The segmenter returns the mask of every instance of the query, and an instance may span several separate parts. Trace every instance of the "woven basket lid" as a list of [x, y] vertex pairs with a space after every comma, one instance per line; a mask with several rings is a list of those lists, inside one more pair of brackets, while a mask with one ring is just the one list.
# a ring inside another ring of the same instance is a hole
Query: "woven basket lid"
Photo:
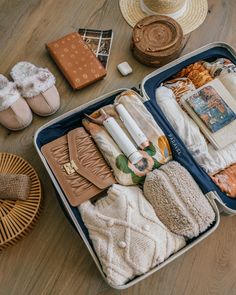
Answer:
[[167, 16], [163, 16], [153, 15], [144, 18], [136, 24], [133, 30], [132, 40], [133, 44], [132, 47], [134, 55], [145, 64], [158, 61], [157, 65], [158, 64], [163, 64], [168, 62], [174, 57], [178, 54], [181, 48], [183, 37], [183, 32], [179, 24], [173, 19]]
[[29, 176], [31, 180], [31, 187], [29, 195], [26, 200], [0, 200], [0, 251], [7, 247], [14, 244], [28, 233], [35, 223], [38, 218], [40, 210], [41, 202], [41, 187], [39, 179], [35, 171], [30, 164], [20, 157], [16, 155], [7, 153], [0, 153], [0, 173], [5, 174], [24, 174]]

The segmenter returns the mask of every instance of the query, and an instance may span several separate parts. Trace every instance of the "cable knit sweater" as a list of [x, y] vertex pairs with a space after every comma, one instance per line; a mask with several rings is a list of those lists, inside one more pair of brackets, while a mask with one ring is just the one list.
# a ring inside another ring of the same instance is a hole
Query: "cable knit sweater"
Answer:
[[101, 263], [103, 270], [107, 277], [108, 282], [112, 285], [122, 285], [136, 276], [146, 272], [165, 260], [169, 256], [184, 246], [185, 242], [184, 238], [171, 233], [161, 222], [157, 217], [152, 207], [144, 197], [142, 191], [137, 186], [127, 187], [115, 184], [109, 189], [107, 197], [99, 200], [94, 205], [89, 201], [81, 204], [79, 208], [83, 220], [87, 228], [95, 250]]

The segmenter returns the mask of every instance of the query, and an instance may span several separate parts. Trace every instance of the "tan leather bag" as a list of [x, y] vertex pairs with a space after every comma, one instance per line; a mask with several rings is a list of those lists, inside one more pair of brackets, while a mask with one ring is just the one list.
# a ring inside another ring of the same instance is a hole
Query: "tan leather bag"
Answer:
[[82, 128], [77, 128], [71, 131], [67, 134], [43, 146], [41, 150], [55, 176], [66, 196], [69, 202], [73, 206], [77, 206], [83, 202], [95, 196], [115, 182], [112, 172], [100, 152], [87, 132]]

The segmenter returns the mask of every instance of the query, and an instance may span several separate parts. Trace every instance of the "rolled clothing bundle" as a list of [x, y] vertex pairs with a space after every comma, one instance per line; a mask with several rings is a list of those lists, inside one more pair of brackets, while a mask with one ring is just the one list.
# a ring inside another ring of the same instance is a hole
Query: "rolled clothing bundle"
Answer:
[[185, 77], [189, 78], [192, 81], [196, 88], [198, 88], [209, 82], [213, 79], [208, 70], [203, 64], [203, 62], [198, 62], [191, 64], [185, 68], [180, 71], [177, 75], [178, 78]]
[[157, 217], [152, 207], [143, 195], [142, 190], [136, 186], [128, 187], [115, 184], [108, 190], [107, 196], [97, 201], [94, 206], [89, 200], [78, 207], [83, 220], [87, 228], [95, 250], [103, 269], [109, 283], [114, 286], [123, 285], [131, 279], [148, 271], [163, 261], [174, 252], [185, 246], [185, 239], [170, 232], [167, 228]]
[[135, 92], [131, 90], [127, 90], [118, 95], [115, 100], [116, 103], [121, 103], [126, 109], [134, 119], [136, 123], [152, 144], [156, 152], [154, 153], [150, 153], [159, 163], [163, 164], [167, 162], [172, 159], [172, 155], [170, 146], [168, 140], [163, 131], [160, 127], [156, 122], [150, 112], [146, 108], [142, 102], [140, 98]]
[[208, 69], [210, 73], [214, 78], [218, 76], [219, 79], [224, 85], [234, 98], [236, 99], [236, 65], [231, 62], [230, 60], [224, 58], [220, 58], [215, 61], [211, 63], [207, 62], [204, 63], [204, 66]]
[[144, 185], [144, 195], [151, 204], [163, 224], [174, 233], [181, 235], [187, 238], [192, 238], [196, 237], [207, 229], [213, 222], [215, 218], [215, 214], [210, 204], [202, 192], [197, 184], [189, 173], [185, 168], [175, 161], [172, 161], [149, 173], [146, 178]]
[[0, 174], [0, 199], [7, 200], [25, 200], [29, 196], [31, 185], [31, 180], [29, 176], [28, 175], [20, 174]]
[[218, 77], [222, 75], [233, 73], [236, 73], [236, 65], [232, 63], [229, 59], [223, 58], [219, 58], [212, 62], [204, 62], [203, 64], [209, 71], [212, 77]]
[[195, 87], [194, 85], [190, 79], [184, 77], [182, 78], [177, 78], [164, 82], [163, 85], [164, 86], [172, 90], [175, 96], [176, 101], [180, 104], [180, 101], [183, 95], [183, 94], [187, 94], [197, 89]]
[[140, 151], [143, 157], [140, 163], [134, 164], [133, 165], [121, 150], [117, 144], [103, 126], [94, 123], [84, 118], [82, 122], [85, 128], [90, 134], [104, 157], [109, 166], [111, 167], [116, 180], [119, 184], [126, 185], [132, 185], [140, 183], [143, 183], [146, 173], [154, 169], [159, 167], [160, 163], [156, 161], [145, 151]]
[[230, 166], [219, 172], [211, 177], [214, 182], [219, 186], [222, 191], [223, 192], [227, 194], [227, 196], [231, 197], [232, 198], [236, 198], [236, 164], [234, 164]]
[[[85, 119], [82, 122], [85, 128], [91, 135], [97, 146], [112, 169], [117, 182], [123, 185], [131, 185], [143, 183], [147, 173], [172, 159], [171, 149], [167, 138], [162, 130], [155, 121], [151, 114], [142, 103], [138, 95], [132, 90], [122, 92], [118, 97], [117, 95], [115, 102], [123, 105], [149, 140], [149, 146], [139, 151], [143, 158], [136, 164], [132, 164], [127, 157], [122, 151], [118, 145], [104, 127], [100, 125]], [[109, 105], [102, 108], [105, 112], [114, 118], [132, 142], [136, 145], [132, 138], [126, 129], [115, 109], [113, 105]], [[91, 113], [91, 118], [97, 118], [98, 114], [100, 114], [100, 110]]]
[[156, 101], [158, 105], [161, 109], [165, 115], [167, 119], [189, 150], [195, 159], [202, 168], [209, 174], [213, 175], [235, 163], [236, 163], [236, 142], [233, 143], [220, 150], [215, 150], [211, 143], [207, 144], [206, 140], [200, 130], [196, 123], [190, 118], [188, 114], [183, 111], [176, 101], [175, 96], [172, 90], [164, 86], [156, 88]]

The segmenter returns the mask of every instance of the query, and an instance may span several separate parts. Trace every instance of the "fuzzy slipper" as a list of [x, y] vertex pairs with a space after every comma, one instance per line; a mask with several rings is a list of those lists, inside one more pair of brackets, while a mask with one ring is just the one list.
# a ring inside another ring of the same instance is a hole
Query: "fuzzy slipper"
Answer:
[[11, 130], [20, 130], [25, 128], [31, 123], [32, 119], [32, 113], [29, 107], [25, 101], [21, 96], [14, 82], [10, 82], [4, 75], [0, 75], [0, 124]]
[[46, 68], [40, 68], [28, 62], [18, 62], [12, 69], [10, 73], [11, 76], [16, 83], [17, 87], [21, 94], [26, 100], [33, 112], [41, 116], [46, 116], [50, 115], [54, 113], [59, 109], [60, 105], [60, 99], [59, 94], [55, 86], [55, 78], [51, 72]]

